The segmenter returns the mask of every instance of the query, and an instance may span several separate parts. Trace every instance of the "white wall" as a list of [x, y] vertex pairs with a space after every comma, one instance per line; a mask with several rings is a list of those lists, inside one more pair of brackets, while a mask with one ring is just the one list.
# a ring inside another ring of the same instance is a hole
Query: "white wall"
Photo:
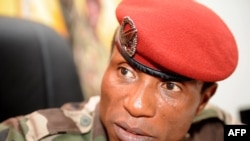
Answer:
[[239, 62], [236, 71], [227, 79], [223, 81], [219, 82], [219, 88], [214, 96], [211, 100], [212, 103], [214, 103], [223, 108], [233, 115], [234, 117], [239, 118], [239, 110], [247, 108], [250, 108], [250, 49], [250, 0], [196, 0], [201, 3], [202, 3], [214, 11], [226, 22], [228, 26], [231, 30], [235, 37], [239, 48]]

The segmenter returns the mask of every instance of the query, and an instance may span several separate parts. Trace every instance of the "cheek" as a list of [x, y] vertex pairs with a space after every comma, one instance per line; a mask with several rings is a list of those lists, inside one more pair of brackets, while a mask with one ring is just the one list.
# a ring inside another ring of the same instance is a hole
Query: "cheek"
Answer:
[[118, 83], [115, 81], [113, 76], [107, 71], [104, 75], [101, 86], [101, 94], [100, 109], [101, 115], [103, 119], [109, 119], [110, 113], [115, 110], [118, 109], [118, 111], [121, 103], [120, 101], [121, 93], [120, 95], [121, 89], [116, 83]]
[[182, 137], [185, 136], [191, 124], [196, 112], [198, 105], [199, 102], [197, 102], [199, 98], [195, 96], [193, 97], [194, 96], [186, 98], [178, 102], [176, 102], [173, 106], [173, 102], [165, 101], [160, 101], [158, 107], [158, 118], [154, 120], [155, 125], [159, 125], [159, 131], [162, 131], [161, 135], [167, 135], [164, 137], [169, 139], [169, 140], [173, 139], [177, 139]]
[[115, 99], [119, 97], [120, 93], [119, 95], [120, 88], [121, 89], [117, 83], [117, 81], [116, 81], [114, 76], [112, 76], [112, 74], [107, 71], [104, 75], [101, 86], [101, 96], [102, 100], [101, 101], [102, 103], [111, 104], [110, 102], [115, 100]]
[[[200, 96], [197, 95], [199, 94], [194, 92], [192, 95], [191, 93], [189, 94], [194, 96], [189, 96], [181, 102], [179, 104], [178, 109], [176, 109], [176, 112], [180, 113], [179, 114], [179, 118], [182, 118], [184, 122], [185, 121], [188, 122], [192, 122], [192, 121], [196, 114], [196, 112], [199, 106], [200, 100]], [[182, 119], [178, 119], [180, 120]], [[186, 118], [183, 118], [184, 117]]]
[[[110, 88], [108, 87], [111, 87], [107, 84], [109, 84], [109, 80], [106, 79], [108, 79], [108, 75], [109, 74], [105, 73], [101, 84], [101, 98], [100, 105], [100, 109], [102, 113], [106, 113], [107, 108], [109, 103], [110, 103], [110, 100], [112, 100], [111, 97]], [[102, 112], [103, 111], [105, 112]]]
[[119, 87], [119, 86], [115, 80], [115, 78], [111, 73], [107, 72], [104, 75], [101, 86], [101, 98], [99, 108], [100, 112], [100, 116], [101, 120], [105, 127], [109, 136], [110, 140], [118, 140], [117, 138], [113, 127], [114, 121], [119, 115], [120, 117], [122, 112], [124, 115], [124, 111], [122, 108], [122, 100], [123, 94], [122, 87]]
[[198, 109], [200, 105], [201, 97], [202, 99], [200, 91], [195, 87], [189, 86], [186, 90], [184, 94], [184, 98], [182, 98], [182, 99], [178, 104], [178, 110], [182, 112], [179, 113], [181, 113], [186, 117], [190, 117], [190, 119], [194, 118], [194, 116], [195, 116]]

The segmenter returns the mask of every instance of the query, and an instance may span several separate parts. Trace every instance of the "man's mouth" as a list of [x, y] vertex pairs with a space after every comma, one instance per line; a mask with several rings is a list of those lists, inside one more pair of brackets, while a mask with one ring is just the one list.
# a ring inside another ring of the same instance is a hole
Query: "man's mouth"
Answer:
[[114, 128], [117, 136], [121, 141], [149, 141], [153, 140], [153, 137], [144, 131], [140, 128], [136, 127], [131, 127], [125, 122], [118, 122], [114, 124]]

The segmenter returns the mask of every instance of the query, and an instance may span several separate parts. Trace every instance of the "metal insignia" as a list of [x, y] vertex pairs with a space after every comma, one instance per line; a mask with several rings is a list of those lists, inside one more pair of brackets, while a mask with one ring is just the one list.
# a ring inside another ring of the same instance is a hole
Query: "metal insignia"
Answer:
[[130, 17], [126, 16], [123, 20], [121, 24], [120, 33], [120, 42], [122, 47], [127, 54], [128, 55], [132, 58], [136, 51], [137, 39], [137, 30], [134, 23]]

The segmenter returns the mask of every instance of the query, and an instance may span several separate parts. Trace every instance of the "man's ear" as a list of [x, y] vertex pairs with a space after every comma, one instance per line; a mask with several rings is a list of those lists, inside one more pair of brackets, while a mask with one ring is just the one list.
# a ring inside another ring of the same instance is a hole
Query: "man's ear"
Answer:
[[208, 87], [201, 91], [201, 100], [198, 108], [196, 114], [198, 115], [203, 110], [210, 99], [215, 93], [217, 89], [218, 85], [217, 83], [213, 83], [212, 85]]

